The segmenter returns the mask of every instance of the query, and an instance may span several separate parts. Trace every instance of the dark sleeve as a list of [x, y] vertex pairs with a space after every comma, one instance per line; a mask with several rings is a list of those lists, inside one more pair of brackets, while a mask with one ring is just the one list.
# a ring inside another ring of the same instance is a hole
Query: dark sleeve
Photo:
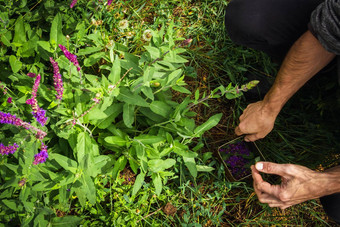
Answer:
[[309, 29], [319, 41], [326, 50], [337, 55], [340, 55], [340, 0], [326, 0], [318, 6], [312, 13], [309, 25]]

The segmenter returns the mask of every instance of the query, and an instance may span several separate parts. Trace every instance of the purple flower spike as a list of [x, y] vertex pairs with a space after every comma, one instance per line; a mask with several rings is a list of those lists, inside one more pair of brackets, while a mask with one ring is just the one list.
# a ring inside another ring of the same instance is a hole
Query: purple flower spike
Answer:
[[48, 157], [47, 147], [48, 148], [43, 142], [41, 146], [41, 150], [38, 154], [34, 155], [34, 160], [33, 164], [36, 165], [40, 163], [42, 163], [46, 162], [46, 160]]
[[37, 93], [38, 88], [40, 83], [41, 77], [39, 73], [36, 77], [32, 90], [32, 94], [31, 99], [26, 100], [26, 104], [30, 105], [32, 109], [32, 114], [35, 119], [43, 126], [45, 125], [48, 118], [45, 116], [46, 112], [46, 111], [40, 108], [38, 104], [36, 99]]
[[35, 78], [36, 76], [36, 74], [34, 73], [28, 73], [27, 75], [32, 78]]
[[76, 5], [77, 1], [78, 0], [73, 0], [70, 5], [70, 8], [72, 8]]
[[107, 5], [110, 6], [111, 5], [113, 0], [108, 0]]
[[15, 143], [12, 145], [10, 145], [6, 146], [1, 143], [0, 144], [0, 154], [5, 155], [12, 154], [16, 152], [18, 147], [20, 147]]
[[21, 127], [20, 126], [24, 127], [24, 121], [23, 121], [19, 118], [18, 118], [14, 115], [9, 114], [11, 113], [5, 113], [0, 111], [0, 123], [3, 124], [10, 124]]
[[62, 77], [59, 71], [59, 67], [57, 62], [51, 57], [50, 58], [50, 62], [52, 63], [54, 71], [54, 75], [53, 77], [55, 90], [57, 91], [56, 99], [61, 100], [63, 95], [63, 90], [64, 92]]
[[37, 95], [37, 91], [40, 83], [41, 77], [39, 73], [36, 77], [32, 90], [32, 98], [33, 98], [35, 99]]
[[80, 69], [81, 69], [79, 64], [77, 60], [77, 56], [70, 53], [66, 48], [66, 47], [60, 44], [58, 45], [59, 47], [63, 52], [66, 58], [68, 58], [70, 62], [71, 62], [76, 66], [78, 71], [80, 71]]
[[40, 108], [39, 107], [38, 111], [34, 112], [32, 112], [33, 117], [36, 118], [36, 119], [43, 127], [46, 123], [48, 118], [44, 115], [46, 115], [46, 110], [44, 110]]

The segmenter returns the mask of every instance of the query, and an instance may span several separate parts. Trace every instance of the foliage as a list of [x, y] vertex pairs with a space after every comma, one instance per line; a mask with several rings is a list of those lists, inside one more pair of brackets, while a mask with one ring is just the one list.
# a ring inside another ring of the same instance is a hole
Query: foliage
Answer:
[[[212, 167], [197, 164], [197, 152], [203, 145], [200, 139], [205, 132], [215, 126], [221, 118], [221, 114], [212, 115], [205, 123], [198, 126], [192, 118], [195, 114], [189, 108], [209, 98], [225, 96], [230, 99], [240, 96], [243, 92], [230, 84], [226, 87], [221, 86], [206, 97], [196, 92], [193, 99], [190, 98], [191, 92], [185, 86], [184, 77], [193, 71], [185, 65], [188, 61], [183, 55], [185, 51], [184, 47], [191, 42], [178, 37], [173, 22], [163, 23], [159, 30], [148, 30], [150, 38], [143, 36], [143, 51], [133, 54], [127, 43], [113, 40], [107, 29], [98, 29], [97, 25], [108, 25], [110, 21], [92, 19], [91, 23], [80, 19], [61, 2], [55, 1], [38, 2], [34, 4], [14, 1], [2, 6], [1, 49], [1, 87], [3, 91], [1, 111], [12, 114], [26, 122], [30, 122], [34, 130], [20, 129], [8, 124], [1, 124], [2, 135], [1, 140], [4, 144], [17, 143], [20, 148], [12, 155], [1, 157], [1, 216], [4, 222], [17, 221], [18, 216], [22, 225], [41, 225], [67, 223], [77, 224], [81, 219], [69, 216], [56, 219], [56, 211], [69, 212], [73, 200], [82, 207], [95, 207], [102, 210], [100, 203], [105, 201], [104, 194], [120, 181], [119, 173], [128, 167], [137, 175], [132, 189], [126, 192], [124, 200], [133, 201], [146, 190], [160, 196], [167, 182], [178, 177], [174, 169], [179, 165], [184, 164], [193, 178], [197, 178], [198, 172], [212, 171]], [[111, 10], [100, 2], [90, 1], [87, 5], [92, 14], [100, 17]], [[45, 150], [48, 145], [48, 159], [45, 163], [37, 165], [38, 149]], [[173, 91], [185, 94], [180, 102], [173, 101]], [[104, 187], [100, 189], [100, 185], [108, 185], [108, 178], [111, 183], [109, 188]], [[30, 108], [27, 104], [31, 105], [34, 118], [30, 115]], [[43, 115], [43, 122], [34, 114]], [[113, 215], [115, 224], [120, 219]], [[130, 221], [129, 216], [125, 216], [123, 221]], [[43, 131], [43, 136], [39, 136], [36, 132]], [[41, 23], [45, 15], [47, 23]]]

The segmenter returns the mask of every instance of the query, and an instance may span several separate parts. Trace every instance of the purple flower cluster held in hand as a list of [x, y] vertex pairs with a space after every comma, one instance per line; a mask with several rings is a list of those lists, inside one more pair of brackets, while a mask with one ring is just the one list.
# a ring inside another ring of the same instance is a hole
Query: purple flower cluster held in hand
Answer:
[[16, 152], [18, 147], [20, 147], [15, 143], [12, 145], [10, 145], [6, 146], [1, 143], [0, 144], [0, 154], [5, 155], [12, 154]]
[[61, 100], [63, 95], [63, 90], [64, 92], [62, 77], [59, 71], [59, 67], [57, 62], [51, 57], [50, 58], [50, 62], [52, 63], [54, 71], [54, 73], [53, 77], [55, 90], [57, 91], [56, 99]]
[[70, 8], [72, 8], [76, 5], [77, 1], [78, 0], [72, 0], [71, 5], [70, 3]]
[[46, 160], [48, 157], [47, 147], [48, 148], [43, 142], [41, 146], [41, 150], [38, 154], [34, 155], [34, 159], [33, 164], [36, 165], [40, 163], [42, 163], [46, 162]]
[[63, 52], [66, 58], [68, 58], [70, 62], [71, 62], [76, 66], [78, 71], [80, 71], [80, 69], [81, 69], [79, 64], [77, 60], [77, 56], [70, 53], [66, 48], [66, 47], [60, 44], [58, 45], [59, 47]]
[[37, 93], [38, 88], [40, 83], [41, 77], [39, 73], [36, 77], [32, 90], [32, 94], [31, 99], [26, 100], [26, 104], [30, 105], [32, 109], [32, 114], [35, 119], [43, 126], [45, 125], [48, 118], [44, 115], [46, 115], [46, 110], [41, 109], [38, 104], [36, 99]]

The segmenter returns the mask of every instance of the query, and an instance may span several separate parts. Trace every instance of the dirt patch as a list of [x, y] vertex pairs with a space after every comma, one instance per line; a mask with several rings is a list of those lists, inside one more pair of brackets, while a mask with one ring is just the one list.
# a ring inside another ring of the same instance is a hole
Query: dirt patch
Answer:
[[177, 208], [174, 206], [173, 206], [169, 201], [163, 209], [163, 212], [167, 215], [174, 216], [177, 212]]

